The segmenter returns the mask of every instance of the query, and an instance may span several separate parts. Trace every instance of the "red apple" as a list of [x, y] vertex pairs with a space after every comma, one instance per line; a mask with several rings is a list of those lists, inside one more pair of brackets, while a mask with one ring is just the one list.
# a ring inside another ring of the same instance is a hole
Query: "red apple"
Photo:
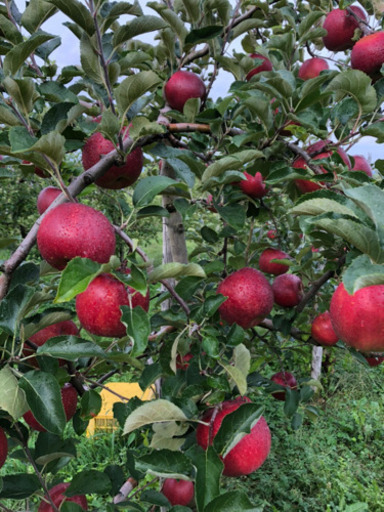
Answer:
[[188, 506], [192, 500], [194, 496], [194, 484], [192, 481], [179, 479], [167, 478], [164, 481], [161, 491], [164, 496], [168, 499], [172, 506], [180, 505], [181, 506]]
[[354, 160], [354, 164], [351, 170], [354, 171], [361, 171], [365, 173], [370, 177], [372, 177], [373, 176], [372, 169], [368, 161], [364, 156], [360, 155], [352, 155], [352, 156]]
[[176, 367], [177, 369], [186, 370], [189, 366], [189, 361], [193, 358], [193, 354], [192, 353], [188, 353], [183, 356], [182, 356], [179, 354], [177, 354], [176, 361]]
[[368, 286], [360, 289], [351, 295], [346, 290], [342, 282], [337, 288], [332, 297], [330, 305], [330, 312], [332, 324], [335, 331], [338, 336], [343, 342], [359, 351], [366, 352], [384, 352], [384, 285], [381, 284]]
[[[283, 371], [285, 372], [279, 372], [272, 375], [271, 380], [275, 383], [281, 386], [292, 389], [297, 389], [297, 381], [293, 374]], [[280, 391], [278, 392], [273, 392], [272, 395], [276, 400], [285, 401], [285, 395], [286, 395], [285, 391]]]
[[76, 301], [76, 311], [81, 324], [88, 332], [99, 336], [120, 338], [126, 335], [126, 327], [121, 321], [121, 313], [120, 306], [126, 305], [134, 308], [139, 306], [148, 312], [149, 307], [149, 290], [145, 297], [132, 288], [127, 286], [110, 274], [104, 273], [95, 278], [88, 286], [86, 290], [77, 296]]
[[311, 328], [311, 337], [321, 345], [328, 346], [335, 345], [338, 341], [338, 337], [335, 332], [332, 325], [331, 318], [329, 311], [324, 312], [316, 316], [312, 323]]
[[206, 88], [202, 79], [197, 75], [191, 72], [185, 71], [178, 71], [172, 75], [166, 83], [164, 89], [164, 93], [166, 101], [171, 108], [182, 112], [187, 99], [196, 98], [204, 99], [206, 95]]
[[[55, 506], [60, 509], [63, 502], [71, 502], [79, 505], [83, 510], [88, 511], [87, 498], [83, 495], [77, 495], [70, 497], [66, 497], [64, 493], [70, 484], [68, 483], [59, 483], [53, 487], [49, 490], [49, 494]], [[38, 508], [38, 512], [53, 512], [52, 505], [43, 498]]]
[[375, 33], [365, 36], [355, 43], [352, 49], [351, 56], [351, 67], [354, 69], [360, 70], [364, 72], [374, 80], [380, 79], [381, 75], [380, 70], [384, 62], [384, 31], [380, 31]]
[[[353, 39], [355, 35], [355, 31], [360, 27], [355, 17], [346, 10], [340, 9], [334, 9], [328, 13], [323, 24], [323, 28], [328, 31], [327, 35], [323, 37], [324, 46], [329, 50], [334, 51], [343, 51], [352, 48], [356, 42]], [[350, 9], [360, 18], [364, 21], [367, 21], [366, 15], [362, 9], [356, 6], [351, 6]]]
[[221, 318], [230, 324], [236, 323], [245, 329], [258, 325], [270, 312], [273, 306], [273, 295], [271, 286], [265, 276], [257, 270], [249, 267], [245, 267], [232, 273], [223, 280], [218, 287], [217, 292], [227, 297], [226, 301], [220, 305], [219, 310]]
[[[252, 428], [249, 434], [246, 434], [229, 452], [223, 459], [224, 467], [223, 474], [227, 476], [238, 476], [247, 475], [258, 469], [265, 461], [270, 451], [271, 443], [271, 436], [269, 428], [265, 419], [262, 415], [259, 420]], [[225, 416], [239, 408], [242, 404], [250, 402], [249, 398], [245, 397], [238, 397], [237, 399], [226, 401], [220, 404], [218, 409], [213, 408], [206, 411], [202, 418], [203, 422], [208, 423], [208, 425], [199, 424], [196, 430], [196, 435], [197, 443], [205, 450], [211, 445], [218, 431]]]
[[0, 468], [3, 466], [6, 460], [8, 453], [8, 448], [7, 439], [3, 429], [0, 426]]
[[304, 61], [299, 69], [298, 76], [300, 78], [303, 80], [308, 80], [315, 77], [319, 76], [321, 71], [328, 70], [329, 66], [326, 60], [321, 58], [314, 57]]
[[266, 186], [263, 180], [263, 177], [260, 172], [256, 172], [254, 176], [245, 171], [243, 172], [245, 179], [237, 183], [240, 187], [243, 193], [253, 198], [261, 199], [263, 197], [267, 194]]
[[270, 229], [272, 230], [268, 230], [267, 235], [267, 237], [271, 240], [275, 239], [277, 235], [277, 233], [275, 229]]
[[[57, 336], [68, 335], [79, 336], [79, 331], [76, 325], [73, 321], [69, 320], [68, 321], [64, 321], [53, 324], [37, 332], [28, 339], [37, 346], [43, 346], [49, 339]], [[28, 356], [34, 354], [35, 350], [27, 344], [24, 344], [23, 352], [24, 356]], [[29, 365], [36, 367], [40, 367], [36, 358], [31, 358], [26, 361]], [[66, 362], [63, 360], [59, 360], [60, 367]]]
[[115, 250], [115, 235], [113, 227], [109, 221], [101, 212], [80, 203], [65, 203], [57, 206], [46, 213], [41, 222], [37, 236], [37, 244], [42, 257], [51, 265], [61, 271], [70, 260], [78, 256], [89, 258], [99, 263], [107, 263]]
[[301, 278], [293, 274], [283, 274], [277, 276], [274, 280], [272, 286], [274, 297], [274, 302], [279, 305], [283, 307], [294, 307], [299, 304], [303, 296], [303, 290]]
[[278, 249], [271, 248], [267, 248], [261, 253], [258, 264], [261, 271], [269, 274], [278, 275], [285, 273], [289, 270], [289, 266], [285, 264], [281, 263], [274, 262], [271, 260], [280, 259], [291, 259], [289, 255], [285, 252]]
[[[127, 155], [125, 161], [122, 165], [114, 165], [110, 167], [106, 173], [95, 181], [96, 185], [108, 189], [120, 189], [125, 188], [131, 185], [137, 180], [141, 173], [143, 165], [143, 155], [142, 148], [136, 148]], [[100, 132], [94, 132], [87, 140], [82, 150], [82, 162], [85, 171], [98, 163], [102, 157], [115, 149], [114, 144], [103, 136]], [[127, 138], [129, 135], [127, 130], [124, 138]]]
[[45, 188], [41, 190], [38, 196], [37, 203], [37, 208], [40, 215], [45, 212], [45, 211], [56, 198], [61, 194], [61, 190], [58, 188], [51, 186]]
[[[61, 390], [61, 396], [65, 414], [67, 422], [73, 417], [76, 411], [77, 407], [77, 391], [71, 384], [67, 383]], [[41, 432], [45, 432], [46, 430], [36, 419], [30, 410], [23, 415], [24, 419], [29, 426], [34, 430]]]
[[384, 357], [379, 356], [375, 356], [369, 357], [370, 356], [365, 356], [365, 358], [367, 361], [370, 367], [375, 367], [379, 365], [384, 361]]
[[273, 67], [271, 61], [266, 57], [258, 53], [254, 53], [250, 55], [250, 57], [255, 59], [259, 59], [263, 61], [259, 64], [246, 75], [246, 80], [249, 81], [254, 75], [259, 73], [263, 71], [272, 71]]

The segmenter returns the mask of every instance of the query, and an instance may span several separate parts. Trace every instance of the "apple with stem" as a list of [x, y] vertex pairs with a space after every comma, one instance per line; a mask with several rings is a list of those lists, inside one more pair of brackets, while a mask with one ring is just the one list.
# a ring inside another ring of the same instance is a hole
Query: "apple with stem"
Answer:
[[[356, 32], [359, 28], [359, 23], [355, 16], [346, 9], [333, 9], [327, 14], [322, 27], [329, 32], [323, 38], [324, 45], [327, 49], [335, 52], [350, 49], [353, 47], [356, 41], [355, 37]], [[364, 22], [366, 22], [367, 18], [363, 10], [357, 6], [350, 6], [350, 10], [359, 18]]]
[[161, 492], [168, 500], [172, 506], [188, 506], [193, 499], [194, 495], [194, 482], [187, 480], [170, 478], [166, 478], [163, 483], [161, 490]]
[[203, 80], [197, 75], [188, 71], [179, 70], [169, 78], [164, 87], [164, 94], [167, 104], [173, 109], [182, 112], [185, 104], [190, 98], [199, 98], [204, 101], [207, 92]]

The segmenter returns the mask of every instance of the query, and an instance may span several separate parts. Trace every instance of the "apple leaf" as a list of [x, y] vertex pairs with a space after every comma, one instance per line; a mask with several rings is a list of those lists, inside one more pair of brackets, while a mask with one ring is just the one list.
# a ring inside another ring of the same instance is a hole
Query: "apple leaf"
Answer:
[[29, 305], [33, 297], [35, 292], [34, 288], [20, 284], [16, 286], [10, 291], [0, 303], [0, 329], [1, 329], [10, 334], [16, 333], [19, 327], [20, 322], [25, 316]]
[[313, 31], [313, 27], [318, 20], [324, 15], [321, 11], [313, 11], [308, 14], [308, 15], [304, 17], [298, 27], [298, 34], [300, 37], [300, 43], [306, 40], [305, 38], [308, 32], [312, 32]]
[[60, 322], [66, 321], [71, 319], [74, 315], [72, 311], [61, 308], [56, 309], [48, 308], [43, 313], [39, 313], [30, 318], [25, 319], [25, 323], [22, 328], [23, 330], [24, 339], [27, 339], [37, 332], [53, 324]]
[[136, 18], [115, 30], [112, 43], [115, 48], [119, 46], [125, 42], [139, 35], [150, 32], [159, 30], [167, 27], [168, 25], [164, 20], [156, 16], [150, 15], [143, 15]]
[[247, 390], [247, 384], [246, 375], [237, 367], [221, 363], [219, 363], [225, 370], [230, 378], [231, 381], [230, 384], [232, 388], [236, 385], [241, 395], [245, 394]]
[[70, 497], [83, 494], [106, 494], [112, 489], [112, 483], [108, 475], [104, 472], [103, 472], [92, 469], [90, 470], [83, 470], [72, 478], [70, 486], [66, 489], [65, 494], [66, 496]]
[[52, 461], [63, 457], [72, 459], [76, 457], [76, 450], [75, 441], [72, 439], [61, 439], [60, 436], [47, 432], [40, 432], [36, 442], [34, 455], [36, 463], [40, 465], [45, 465]]
[[293, 416], [296, 412], [299, 404], [300, 399], [300, 395], [298, 391], [290, 388], [289, 387], [285, 387], [285, 396], [284, 411], [285, 415], [289, 417]]
[[187, 421], [188, 419], [180, 408], [167, 400], [163, 399], [158, 399], [144, 404], [133, 411], [128, 417], [124, 426], [124, 434], [128, 434], [136, 429], [146, 425], [150, 425], [154, 423], [174, 421]]
[[248, 497], [244, 492], [240, 491], [229, 491], [219, 496], [213, 500], [205, 507], [204, 512], [232, 512], [236, 509], [236, 512], [262, 512], [263, 508], [256, 508], [250, 501]]
[[4, 59], [3, 65], [3, 69], [4, 75], [15, 75], [20, 68], [25, 62], [28, 58], [40, 45], [49, 40], [54, 38], [54, 36], [41, 31], [35, 33], [27, 40], [16, 45], [10, 50], [9, 50]]
[[344, 190], [345, 195], [352, 199], [373, 221], [376, 227], [382, 245], [384, 248], [384, 191], [375, 185], [371, 184], [367, 184], [359, 187]]
[[152, 176], [145, 178], [141, 179], [135, 188], [132, 200], [135, 207], [141, 207], [149, 205], [156, 195], [162, 192], [170, 187], [175, 187], [180, 188], [184, 190], [188, 190], [187, 185], [179, 182], [171, 178], [164, 176]]
[[9, 413], [12, 418], [16, 420], [22, 416], [28, 409], [28, 405], [26, 399], [24, 391], [19, 388], [18, 384], [18, 380], [11, 370], [9, 366], [5, 366], [0, 371], [0, 388], [2, 391], [0, 394], [0, 409]]
[[153, 424], [154, 433], [151, 441], [150, 448], [159, 449], [167, 449], [173, 451], [179, 451], [185, 440], [182, 436], [186, 433], [189, 427], [187, 423], [179, 425], [175, 422], [167, 422], [165, 423], [159, 423]]
[[217, 177], [221, 175], [228, 170], [237, 170], [243, 167], [247, 163], [254, 160], [264, 157], [264, 155], [261, 151], [255, 150], [244, 150], [228, 156], [223, 157], [207, 167], [202, 177], [202, 182], [203, 188], [211, 178]]
[[232, 203], [227, 205], [228, 206], [221, 207], [217, 204], [216, 207], [217, 212], [224, 220], [227, 223], [232, 227], [237, 230], [243, 229], [246, 219], [246, 211], [244, 206], [240, 204], [236, 203]]
[[49, 133], [48, 133], [41, 136], [38, 141], [29, 148], [29, 151], [41, 153], [57, 164], [59, 166], [64, 158], [65, 154], [65, 137], [58, 132], [54, 131]]
[[350, 69], [339, 73], [338, 73], [327, 86], [326, 91], [331, 91], [334, 93], [335, 101], [338, 102], [343, 99], [346, 95], [350, 96], [358, 103], [361, 114], [371, 113], [376, 108], [377, 102], [377, 95], [375, 89], [371, 84], [372, 80], [367, 74], [359, 70], [354, 70]]
[[26, 499], [37, 491], [41, 488], [41, 484], [38, 478], [35, 474], [18, 473], [11, 475], [4, 475], [2, 478], [2, 486], [0, 485], [1, 490], [0, 494], [0, 498], [5, 499], [14, 499], [19, 500]]
[[184, 264], [175, 262], [173, 263], [167, 263], [156, 267], [153, 271], [149, 273], [148, 277], [148, 281], [151, 283], [158, 282], [164, 279], [173, 278], [178, 278], [186, 276], [190, 276], [199, 277], [203, 279], [206, 278], [206, 274], [201, 266], [195, 263]]
[[343, 275], [343, 283], [348, 293], [353, 294], [361, 288], [368, 286], [380, 284], [384, 284], [384, 265], [373, 264], [371, 260], [367, 255], [362, 255], [354, 259]]
[[155, 89], [161, 82], [160, 77], [152, 71], [142, 71], [130, 76], [125, 79], [116, 87], [115, 92], [116, 101], [122, 117], [124, 118], [126, 113], [135, 101], [140, 98], [145, 94]]
[[174, 478], [189, 479], [187, 478], [193, 474], [193, 467], [191, 462], [187, 456], [180, 452], [163, 449], [162, 450], [154, 451], [150, 454], [147, 454], [137, 459], [135, 466], [138, 470], [152, 474], [156, 476], [170, 478]]
[[198, 512], [204, 511], [206, 505], [220, 494], [220, 480], [224, 465], [212, 446], [209, 446], [205, 452], [199, 445], [188, 452], [196, 469], [195, 488], [195, 499]]
[[56, 7], [72, 20], [76, 24], [77, 24], [90, 36], [94, 35], [95, 29], [95, 25], [91, 14], [88, 8], [78, 0], [45, 0]]
[[98, 357], [105, 358], [107, 356], [99, 345], [89, 340], [85, 340], [76, 336], [68, 335], [63, 336], [58, 336], [51, 338], [45, 343], [37, 349], [37, 354], [50, 356], [55, 358], [59, 358], [74, 361], [82, 357]]
[[304, 194], [290, 211], [292, 213], [298, 215], [318, 215], [331, 212], [338, 213], [355, 217], [361, 217], [361, 213], [357, 212], [358, 209], [354, 203], [343, 196], [330, 191], [317, 191], [310, 194]]
[[133, 342], [132, 350], [130, 356], [136, 357], [144, 352], [148, 343], [148, 337], [151, 333], [151, 329], [149, 317], [146, 311], [139, 306], [132, 309], [128, 306], [121, 306], [122, 314], [121, 320], [127, 328], [127, 334]]
[[234, 366], [239, 369], [242, 374], [247, 377], [249, 373], [251, 364], [251, 355], [249, 349], [245, 345], [241, 343], [235, 347], [233, 352]]
[[365, 136], [369, 136], [376, 137], [377, 141], [378, 144], [384, 143], [384, 122], [381, 121], [373, 123], [365, 128], [361, 128], [361, 134]]

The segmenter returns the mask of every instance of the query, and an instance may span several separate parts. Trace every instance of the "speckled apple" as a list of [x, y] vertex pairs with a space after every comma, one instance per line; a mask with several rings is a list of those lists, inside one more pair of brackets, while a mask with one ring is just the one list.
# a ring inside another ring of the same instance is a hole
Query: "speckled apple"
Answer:
[[267, 193], [267, 189], [265, 183], [264, 183], [262, 174], [260, 172], [256, 172], [254, 176], [245, 171], [243, 173], [245, 178], [238, 183], [243, 193], [247, 195], [252, 198], [259, 199], [263, 198]]
[[144, 296], [132, 288], [127, 286], [110, 274], [104, 273], [95, 278], [88, 286], [86, 290], [77, 296], [76, 301], [76, 309], [79, 320], [82, 326], [89, 332], [99, 336], [120, 338], [126, 335], [126, 327], [121, 321], [121, 313], [120, 306], [140, 307], [146, 311], [149, 309], [149, 292]]
[[352, 49], [351, 56], [351, 68], [362, 71], [368, 75], [374, 80], [380, 79], [381, 75], [380, 70], [384, 62], [384, 31], [381, 31], [365, 36], [355, 43]]
[[329, 65], [325, 59], [315, 57], [305, 60], [299, 68], [298, 77], [305, 81], [319, 76], [322, 71], [329, 69]]
[[182, 112], [185, 104], [190, 98], [200, 98], [202, 101], [206, 95], [206, 88], [202, 79], [197, 75], [191, 72], [180, 70], [173, 74], [166, 83], [164, 87], [164, 94], [166, 101], [171, 108]]
[[59, 270], [65, 269], [67, 262], [78, 256], [91, 259], [99, 263], [107, 263], [115, 251], [115, 235], [113, 227], [105, 215], [89, 206], [78, 203], [64, 203], [47, 212], [41, 222], [37, 235], [37, 245], [42, 257], [52, 266]]
[[[271, 443], [271, 432], [265, 419], [262, 415], [259, 420], [252, 428], [249, 434], [246, 434], [229, 452], [223, 459], [224, 466], [223, 475], [236, 477], [250, 474], [258, 469], [265, 461], [270, 451]], [[240, 397], [236, 399], [223, 402], [219, 405], [217, 409], [212, 408], [207, 410], [201, 420], [209, 425], [199, 424], [196, 430], [196, 439], [198, 444], [205, 450], [212, 444], [225, 416], [238, 409], [242, 404], [251, 402], [248, 397]]]
[[167, 478], [164, 481], [161, 492], [168, 500], [172, 506], [188, 506], [193, 499], [194, 495], [194, 484], [192, 481], [179, 479]]
[[7, 458], [8, 452], [8, 447], [7, 438], [3, 429], [0, 426], [0, 468], [3, 466]]
[[272, 284], [272, 288], [274, 296], [274, 302], [282, 307], [288, 308], [297, 306], [300, 302], [303, 296], [303, 289], [302, 282], [299, 276], [292, 274], [283, 274], [277, 276], [274, 280]]
[[[82, 510], [87, 511], [88, 509], [87, 499], [86, 499], [85, 495], [77, 495], [70, 497], [66, 497], [64, 493], [70, 485], [69, 483], [59, 483], [53, 487], [48, 491], [51, 499], [55, 506], [60, 509], [63, 502], [71, 502], [76, 504], [80, 506]], [[38, 512], [53, 512], [53, 508], [49, 502], [42, 499], [38, 508]]]
[[285, 252], [281, 250], [272, 248], [266, 248], [261, 254], [259, 258], [258, 265], [261, 271], [269, 274], [278, 275], [285, 273], [289, 270], [289, 266], [283, 263], [274, 262], [271, 260], [278, 259], [280, 260], [285, 259], [291, 259], [289, 255]]
[[359, 351], [366, 352], [384, 352], [384, 285], [381, 284], [368, 286], [360, 289], [350, 296], [342, 282], [337, 288], [332, 297], [330, 304], [330, 312], [332, 324], [335, 331], [338, 336], [343, 342]]
[[37, 208], [40, 215], [46, 211], [51, 204], [61, 193], [60, 189], [52, 186], [42, 189], [40, 192], [37, 199]]
[[259, 324], [270, 312], [273, 306], [273, 294], [271, 286], [265, 276], [257, 270], [249, 267], [245, 267], [232, 273], [223, 280], [218, 287], [217, 292], [227, 297], [226, 301], [220, 305], [219, 310], [221, 318], [230, 324], [236, 323], [245, 329], [247, 329]]
[[[275, 373], [271, 378], [271, 381], [283, 387], [293, 389], [297, 389], [297, 381], [293, 374], [285, 371]], [[286, 394], [285, 391], [277, 391], [272, 393], [272, 396], [276, 399], [280, 401], [285, 401]]]
[[[323, 27], [328, 33], [323, 39], [324, 46], [329, 50], [337, 52], [338, 51], [343, 51], [352, 48], [356, 41], [354, 40], [355, 32], [359, 27], [358, 20], [345, 9], [334, 9], [328, 13], [323, 23]], [[363, 10], [357, 6], [351, 6], [350, 8], [362, 21], [367, 21], [367, 18]]]
[[314, 318], [311, 325], [311, 335], [314, 340], [318, 343], [323, 346], [331, 346], [335, 345], [338, 341], [338, 337], [333, 328], [329, 311], [325, 311]]
[[[125, 188], [136, 182], [142, 172], [143, 164], [143, 155], [142, 148], [136, 148], [127, 155], [125, 161], [122, 165], [112, 165], [105, 174], [99, 178], [95, 180], [95, 183], [102, 188], [115, 190]], [[87, 140], [82, 149], [82, 161], [84, 170], [88, 170], [99, 162], [102, 157], [115, 149], [114, 143], [103, 136], [100, 132], [94, 132]], [[125, 138], [128, 138], [128, 131], [126, 131]]]
[[266, 71], [272, 71], [273, 67], [271, 61], [266, 57], [258, 53], [254, 53], [249, 56], [254, 59], [259, 59], [263, 61], [250, 71], [248, 73], [246, 76], [246, 80], [248, 81], [255, 75], [261, 72]]

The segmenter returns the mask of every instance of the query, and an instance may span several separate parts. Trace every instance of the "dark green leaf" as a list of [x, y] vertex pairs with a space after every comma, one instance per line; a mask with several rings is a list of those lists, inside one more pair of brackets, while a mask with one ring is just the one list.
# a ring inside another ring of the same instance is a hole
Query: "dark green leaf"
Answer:
[[50, 18], [56, 12], [56, 8], [48, 2], [43, 0], [30, 0], [25, 10], [22, 15], [21, 20], [22, 25], [32, 34], [38, 30], [44, 22]]
[[211, 39], [221, 35], [223, 33], [224, 27], [220, 25], [209, 25], [199, 29], [194, 29], [186, 36], [185, 40], [185, 44], [191, 46], [205, 42]]
[[2, 489], [0, 493], [0, 498], [7, 499], [12, 499], [19, 500], [26, 499], [42, 487], [36, 475], [33, 474], [19, 473], [12, 475], [6, 475], [2, 477]]
[[35, 292], [35, 290], [31, 287], [20, 284], [14, 287], [0, 303], [0, 328], [10, 334], [14, 334], [18, 331], [20, 323], [24, 317], [30, 302]]
[[159, 30], [164, 28], [168, 26], [168, 25], [163, 19], [156, 16], [147, 15], [143, 15], [134, 19], [126, 24], [120, 27], [115, 31], [113, 39], [113, 46], [117, 47], [139, 35], [150, 32]]
[[237, 230], [243, 228], [245, 223], [246, 217], [246, 212], [244, 208], [241, 204], [235, 204], [233, 203], [223, 207], [217, 206], [217, 211], [222, 218], [232, 227]]
[[18, 44], [11, 49], [4, 58], [3, 69], [5, 75], [15, 75], [19, 69], [25, 62], [28, 58], [40, 45], [49, 40], [55, 36], [42, 32], [35, 33], [27, 40]]
[[136, 466], [139, 470], [148, 472], [155, 475], [170, 478], [177, 478], [181, 476], [191, 476], [193, 471], [192, 465], [189, 459], [182, 453], [163, 449], [163, 450], [154, 451], [150, 454], [139, 457], [136, 461]]
[[92, 469], [90, 470], [84, 470], [73, 477], [70, 485], [66, 491], [65, 494], [69, 497], [81, 494], [106, 494], [111, 490], [112, 484], [110, 479], [106, 473]]
[[80, 293], [86, 290], [90, 282], [102, 272], [102, 266], [94, 261], [87, 258], [76, 257], [69, 262], [62, 273], [56, 296], [54, 302], [59, 303], [65, 302], [70, 300]]
[[204, 511], [206, 505], [220, 494], [220, 480], [224, 465], [214, 449], [210, 446], [206, 451], [199, 447], [195, 449], [191, 453], [193, 463], [196, 468], [195, 489], [195, 498], [198, 512]]
[[149, 319], [147, 312], [139, 306], [132, 309], [127, 306], [121, 306], [122, 314], [121, 320], [127, 328], [127, 333], [133, 341], [133, 345], [131, 355], [135, 357], [142, 354], [146, 349], [148, 342], [148, 337], [151, 331]]
[[133, 103], [144, 95], [144, 94], [154, 90], [161, 82], [160, 77], [152, 71], [142, 71], [128, 77], [124, 80], [121, 83], [115, 90], [115, 95], [117, 104], [122, 116], [124, 116]]
[[82, 339], [76, 336], [58, 336], [50, 339], [36, 350], [38, 355], [48, 355], [55, 358], [62, 358], [62, 359], [74, 361], [82, 357], [99, 357], [103, 358], [107, 357], [106, 355], [99, 345], [91, 341]]
[[48, 432], [40, 432], [36, 442], [34, 455], [36, 463], [40, 465], [45, 465], [52, 461], [63, 457], [68, 458], [76, 458], [76, 448], [74, 440], [70, 439], [61, 439], [61, 437]]
[[95, 26], [93, 21], [92, 16], [88, 8], [78, 0], [48, 0], [46, 1], [58, 8], [76, 24], [77, 24], [90, 36], [94, 35], [95, 30]]
[[256, 508], [250, 501], [248, 497], [244, 492], [238, 491], [231, 491], [223, 494], [216, 498], [208, 504], [204, 510], [204, 512], [232, 512], [236, 510], [238, 512], [262, 512], [262, 509]]

